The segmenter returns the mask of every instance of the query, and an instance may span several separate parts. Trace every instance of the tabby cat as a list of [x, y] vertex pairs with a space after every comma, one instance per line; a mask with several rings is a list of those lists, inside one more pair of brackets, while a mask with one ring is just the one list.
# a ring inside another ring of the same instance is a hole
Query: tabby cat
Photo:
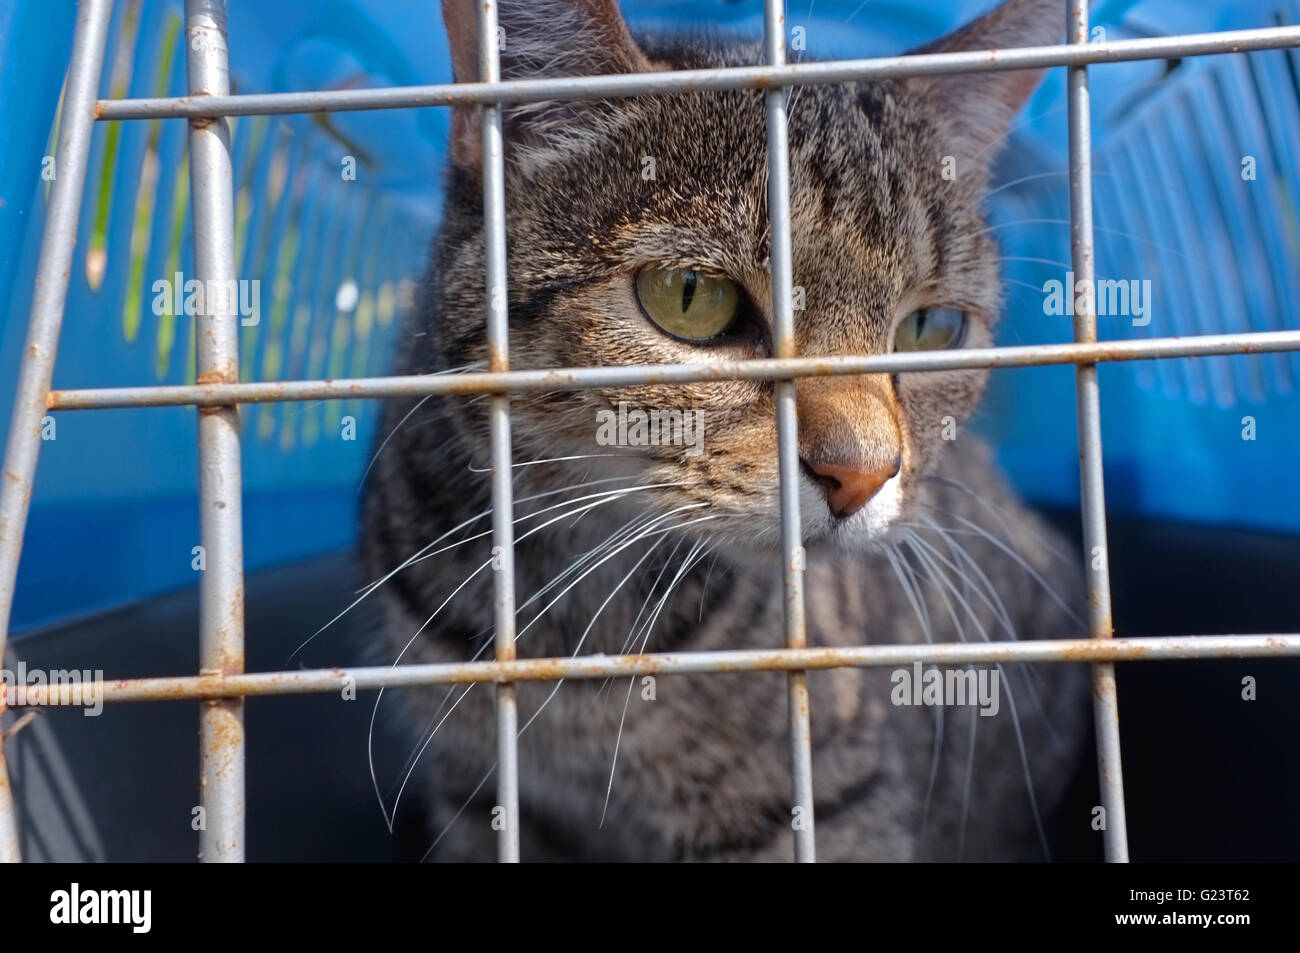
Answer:
[[[520, 394], [512, 397], [518, 647], [521, 657], [778, 647], [784, 643], [773, 383], [713, 380], [696, 384]], [[510, 359], [511, 369], [720, 361], [773, 354], [764, 92], [746, 90], [513, 106], [505, 110]], [[986, 374], [975, 370], [800, 379], [796, 385], [809, 644], [829, 645], [1079, 636], [1077, 558], [1009, 492], [965, 423], [981, 396]], [[998, 255], [981, 212], [995, 148], [1042, 75], [1004, 72], [802, 87], [790, 93], [789, 131], [796, 340], [802, 356], [989, 346], [1000, 304]], [[785, 675], [770, 672], [519, 686], [521, 835], [523, 859], [786, 860], [793, 853]], [[1043, 858], [1042, 822], [1076, 768], [1089, 727], [1086, 669], [1064, 665], [1001, 668], [996, 714], [968, 705], [903, 704], [902, 671], [845, 669], [809, 673], [817, 851], [820, 860]], [[492, 588], [487, 397], [389, 400], [363, 506], [364, 558], [381, 611], [379, 655], [386, 664], [491, 658]], [[406, 774], [426, 804], [432, 859], [494, 859], [495, 689], [481, 686], [389, 692], [414, 742]], [[443, 223], [402, 344], [397, 373], [430, 374], [486, 365], [480, 109], [454, 108]], [[613, 0], [500, 0], [505, 79], [761, 64], [762, 44], [716, 37], [633, 37]], [[1061, 41], [1066, 20], [1060, 0], [1011, 0], [925, 51], [1044, 45]], [[456, 80], [478, 77], [476, 4], [443, 0]], [[640, 413], [697, 424], [692, 445], [671, 427], [657, 443], [605, 425]]]

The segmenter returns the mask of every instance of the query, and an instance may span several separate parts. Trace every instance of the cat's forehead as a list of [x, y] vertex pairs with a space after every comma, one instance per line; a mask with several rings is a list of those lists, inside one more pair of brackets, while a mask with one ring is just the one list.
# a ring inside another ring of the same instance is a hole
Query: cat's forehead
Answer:
[[[787, 90], [787, 119], [791, 149], [814, 144], [821, 153], [872, 165], [888, 157], [886, 147], [907, 144], [932, 132], [939, 115], [924, 99], [910, 94], [896, 82], [805, 84]], [[624, 107], [635, 112], [644, 103], [664, 119], [677, 118], [680, 131], [688, 132], [691, 119], [707, 120], [713, 132], [723, 132], [729, 145], [742, 147], [746, 158], [756, 155], [766, 161], [766, 89], [743, 90], [627, 100]], [[764, 61], [761, 46], [751, 43], [702, 44], [650, 49], [653, 61], [664, 69], [697, 70], [761, 65]], [[696, 134], [710, 131], [696, 128]]]
[[[738, 242], [750, 238], [748, 251], [755, 262], [766, 259], [768, 164], [765, 105], [762, 92], [728, 91], [652, 97], [620, 103], [592, 140], [564, 143], [564, 150], [545, 157], [519, 187], [520, 198], [547, 208], [555, 196], [578, 197], [580, 204], [568, 206], [573, 213], [632, 227], [679, 229], [685, 239], [696, 232]], [[879, 103], [888, 93], [830, 86], [796, 90], [789, 108], [789, 159], [792, 188], [792, 225], [802, 238], [827, 240], [834, 235], [851, 242], [869, 238], [878, 249], [905, 240], [940, 211], [919, 206], [916, 199], [927, 191], [922, 162], [930, 158], [923, 125], [899, 120]]]
[[[768, 297], [769, 224], [767, 219], [768, 157], [765, 93], [757, 89], [637, 97], [604, 104], [599, 111], [566, 113], [567, 130], [551, 129], [553, 147], [524, 159], [510, 191], [515, 245], [528, 248], [526, 271], [542, 281], [583, 280], [648, 264], [711, 268], [744, 283], [757, 300]], [[980, 258], [972, 238], [981, 231], [978, 190], [939, 187], [943, 147], [936, 120], [897, 83], [804, 85], [791, 90], [787, 108], [795, 279], [828, 311], [868, 310], [880, 316], [894, 308], [909, 289]], [[653, 51], [654, 62], [672, 69], [739, 65], [761, 61], [761, 50], [753, 46], [727, 49], [692, 47]], [[978, 305], [979, 288], [962, 298]]]
[[[823, 247], [837, 245], [848, 254], [872, 248], [874, 254], [908, 254], [917, 240], [929, 241], [929, 230], [967, 214], [970, 195], [964, 190], [936, 191], [941, 161], [934, 117], [893, 83], [800, 86], [790, 91], [787, 109], [793, 228], [800, 245]], [[634, 163], [647, 187], [628, 197], [641, 201], [644, 213], [718, 219], [727, 236], [737, 237], [736, 228], [746, 226], [765, 237], [768, 158], [765, 94], [755, 89], [645, 98], [626, 102], [624, 120], [610, 131], [614, 142], [593, 151], [589, 161], [597, 164], [617, 155], [623, 164]], [[690, 47], [656, 52], [657, 61], [676, 70], [761, 63], [761, 48], [749, 44], [728, 48]], [[720, 210], [743, 211], [751, 218], [745, 223]], [[766, 243], [750, 250], [766, 259]]]
[[[879, 284], [884, 295], [910, 275], [933, 271], [939, 232], [967, 213], [933, 188], [938, 166], [923, 123], [910, 122], [885, 91], [831, 86], [796, 90], [789, 104], [791, 223], [797, 279], [818, 287], [823, 295], [859, 296]], [[740, 91], [659, 98], [638, 104], [633, 115], [612, 134], [619, 142], [592, 151], [593, 177], [606, 177], [609, 199], [623, 206], [619, 233], [631, 258], [658, 258], [680, 264], [711, 265], [738, 278], [766, 266], [770, 254], [766, 199], [769, 180], [765, 105], [762, 93]], [[614, 180], [621, 168], [636, 170], [633, 186], [610, 179], [610, 159], [615, 156]], [[936, 174], [927, 179], [925, 169], [932, 164]]]

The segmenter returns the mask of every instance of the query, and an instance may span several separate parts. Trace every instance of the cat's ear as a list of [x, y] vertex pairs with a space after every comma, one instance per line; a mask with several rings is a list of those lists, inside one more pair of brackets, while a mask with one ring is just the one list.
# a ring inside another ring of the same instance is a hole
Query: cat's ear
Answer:
[[[615, 0], [498, 0], [498, 45], [502, 80], [651, 71], [654, 67], [634, 42]], [[477, 82], [480, 77], [478, 0], [442, 0], [443, 15], [451, 50], [454, 77], [457, 82]], [[589, 105], [580, 103], [542, 103], [506, 108], [510, 134], [537, 140], [546, 136], [548, 125], [579, 116]], [[477, 167], [481, 161], [479, 106], [454, 106], [451, 148], [454, 163], [469, 168]]]
[[[942, 126], [952, 138], [952, 154], [974, 161], [981, 168], [987, 167], [998, 143], [1004, 138], [1012, 121], [1045, 76], [1045, 70], [1019, 70], [911, 78], [904, 84], [909, 93], [922, 97], [942, 118]], [[1007, 0], [989, 13], [946, 36], [910, 52], [920, 54], [1053, 45], [1063, 42], [1066, 26], [1066, 0]]]

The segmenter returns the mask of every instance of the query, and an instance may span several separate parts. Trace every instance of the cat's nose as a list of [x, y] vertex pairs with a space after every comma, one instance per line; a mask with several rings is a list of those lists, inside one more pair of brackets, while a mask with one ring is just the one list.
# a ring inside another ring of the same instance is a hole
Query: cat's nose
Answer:
[[865, 471], [852, 467], [822, 462], [802, 461], [814, 480], [821, 485], [826, 495], [829, 507], [836, 517], [844, 519], [861, 509], [880, 489], [889, 479], [898, 474], [901, 468], [901, 456], [897, 456], [888, 464]]
[[808, 378], [799, 380], [796, 391], [799, 451], [804, 473], [824, 490], [829, 508], [837, 518], [847, 518], [862, 509], [880, 490], [890, 478], [901, 472], [903, 443], [899, 422], [901, 411], [891, 380], [885, 375], [863, 375], [844, 378]]

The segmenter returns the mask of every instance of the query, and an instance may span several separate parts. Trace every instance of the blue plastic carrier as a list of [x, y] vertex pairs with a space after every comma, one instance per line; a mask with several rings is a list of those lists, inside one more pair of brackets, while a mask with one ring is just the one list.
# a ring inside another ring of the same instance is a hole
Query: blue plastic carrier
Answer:
[[[1151, 281], [1150, 323], [1102, 316], [1103, 339], [1297, 327], [1300, 285], [1300, 52], [1280, 51], [1182, 61], [1106, 65], [1092, 70], [1099, 277]], [[446, 110], [430, 109], [233, 120], [238, 274], [260, 282], [260, 322], [242, 331], [241, 373], [246, 380], [379, 375], [386, 371], [401, 310], [421, 272], [438, 209]], [[42, 452], [18, 584], [14, 626], [27, 629], [193, 583], [190, 552], [198, 537], [196, 415], [191, 407], [61, 413]], [[1300, 354], [1105, 365], [1101, 373], [1108, 505], [1111, 511], [1299, 532]], [[184, 121], [105, 122], [95, 133], [54, 385], [59, 388], [191, 382], [195, 373], [190, 318], [154, 315], [154, 281], [192, 271]], [[444, 82], [451, 76], [436, 0], [263, 0], [230, 4], [231, 81], [236, 92]], [[355, 539], [357, 485], [371, 450], [377, 403], [255, 405], [244, 409], [245, 557], [250, 570], [347, 547]], [[0, 392], [13, 394], [48, 190], [43, 181], [71, 39], [74, 4], [67, 0], [11, 0], [0, 7]], [[1001, 344], [1069, 340], [1070, 317], [1045, 314], [1043, 285], [1068, 271], [1064, 71], [1056, 70], [1035, 96], [1002, 158], [991, 213], [1004, 254], [1007, 301]], [[1023, 493], [1041, 504], [1072, 505], [1079, 497], [1071, 367], [998, 371], [978, 421]], [[896, 53], [940, 34], [994, 5], [992, 0], [789, 0], [789, 23], [805, 29], [806, 55], [822, 58]], [[180, 95], [184, 89], [180, 0], [118, 0], [101, 96]], [[1098, 4], [1094, 19], [1110, 39], [1300, 22], [1300, 0], [1117, 0]], [[625, 2], [634, 28], [706, 24], [758, 36], [761, 2]], [[1242, 440], [1244, 417], [1255, 418], [1256, 440]], [[345, 416], [356, 419], [355, 441], [342, 439]]]

